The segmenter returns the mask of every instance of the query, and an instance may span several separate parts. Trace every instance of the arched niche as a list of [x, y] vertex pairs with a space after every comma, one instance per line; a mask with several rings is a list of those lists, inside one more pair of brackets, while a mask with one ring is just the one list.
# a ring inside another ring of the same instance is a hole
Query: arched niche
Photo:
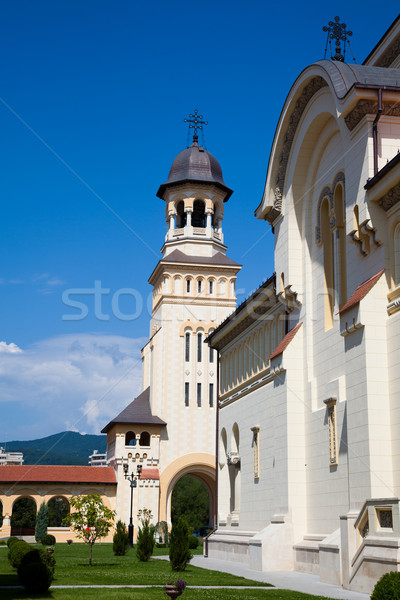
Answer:
[[54, 496], [50, 498], [47, 504], [48, 510], [48, 527], [69, 527], [62, 522], [68, 515], [70, 511], [70, 506], [68, 501], [65, 497], [61, 496]]

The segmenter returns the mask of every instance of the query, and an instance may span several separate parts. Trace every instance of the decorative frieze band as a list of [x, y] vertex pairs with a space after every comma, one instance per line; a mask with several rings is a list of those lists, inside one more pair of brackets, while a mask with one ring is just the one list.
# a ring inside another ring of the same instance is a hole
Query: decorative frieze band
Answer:
[[400, 184], [397, 185], [390, 189], [387, 194], [386, 194], [378, 200], [378, 203], [386, 212], [392, 208], [396, 204], [400, 201]]

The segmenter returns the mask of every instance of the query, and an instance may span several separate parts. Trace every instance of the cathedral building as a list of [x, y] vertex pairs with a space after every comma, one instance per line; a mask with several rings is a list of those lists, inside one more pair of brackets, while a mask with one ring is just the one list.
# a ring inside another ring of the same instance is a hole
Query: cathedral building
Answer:
[[256, 292], [207, 337], [220, 358], [218, 481], [218, 527], [208, 540], [208, 556], [241, 561], [258, 570], [298, 570], [319, 575], [321, 580], [368, 593], [384, 571], [399, 570], [400, 520], [400, 83], [400, 16], [361, 65], [345, 63], [340, 48], [344, 33], [338, 18], [330, 23], [332, 38], [336, 40], [336, 53], [331, 60], [321, 60], [304, 69], [293, 84], [281, 112], [272, 147], [263, 197], [254, 214], [272, 226], [275, 238], [275, 271]]

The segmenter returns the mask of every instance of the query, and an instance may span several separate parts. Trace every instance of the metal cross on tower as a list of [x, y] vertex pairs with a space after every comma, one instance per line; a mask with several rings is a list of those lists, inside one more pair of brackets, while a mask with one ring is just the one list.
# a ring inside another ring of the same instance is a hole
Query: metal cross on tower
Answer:
[[[325, 53], [324, 58], [326, 58], [328, 40], [331, 45], [331, 40], [335, 39], [335, 54], [333, 57], [331, 51], [331, 60], [336, 61], [344, 62], [345, 58], [346, 47], [346, 43], [348, 43], [351, 51], [351, 48], [349, 38], [354, 34], [350, 31], [346, 30], [346, 23], [339, 23], [340, 17], [336, 16], [334, 20], [329, 22], [329, 27], [325, 26], [322, 28], [324, 32], [327, 32], [327, 43], [325, 49]], [[341, 42], [344, 41], [343, 48], [343, 55], [342, 53]], [[353, 55], [354, 62], [355, 60]]]
[[189, 119], [185, 118], [184, 121], [185, 122], [189, 123], [189, 131], [190, 133], [190, 129], [194, 129], [193, 139], [194, 143], [198, 141], [197, 129], [203, 131], [203, 125], [207, 125], [208, 123], [207, 121], [203, 121], [203, 115], [199, 115], [198, 113], [198, 109], [194, 109], [194, 114], [189, 114]]

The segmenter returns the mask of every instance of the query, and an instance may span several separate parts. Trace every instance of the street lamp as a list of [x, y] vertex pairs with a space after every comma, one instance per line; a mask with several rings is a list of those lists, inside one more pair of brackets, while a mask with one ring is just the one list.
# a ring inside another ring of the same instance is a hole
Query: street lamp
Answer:
[[125, 479], [130, 481], [131, 498], [130, 499], [130, 522], [128, 528], [129, 543], [132, 548], [133, 546], [133, 536], [134, 530], [132, 513], [133, 511], [133, 489], [137, 487], [137, 480], [140, 479], [140, 475], [142, 470], [142, 465], [137, 465], [137, 470], [136, 475], [133, 471], [130, 475], [129, 472], [129, 467], [127, 463], [124, 463], [123, 466]]

